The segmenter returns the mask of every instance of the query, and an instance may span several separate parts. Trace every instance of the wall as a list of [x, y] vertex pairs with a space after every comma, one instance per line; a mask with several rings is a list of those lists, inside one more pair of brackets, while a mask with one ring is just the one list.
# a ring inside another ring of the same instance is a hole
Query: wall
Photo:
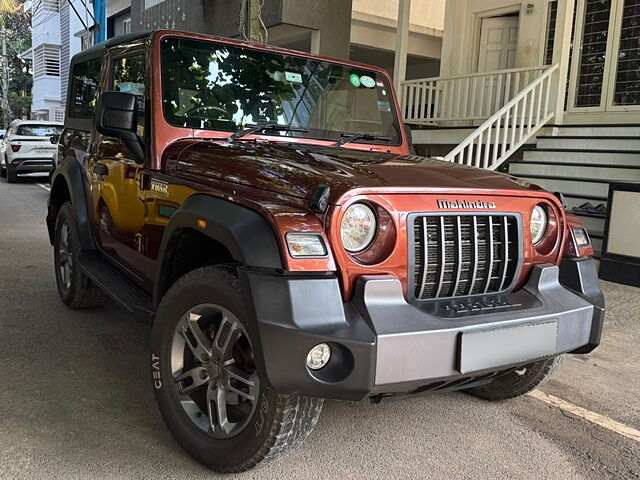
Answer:
[[106, 6], [106, 12], [107, 18], [122, 11], [130, 7], [132, 2], [129, 0], [108, 0]]
[[[410, 23], [424, 27], [434, 28], [439, 30], [443, 29], [444, 22], [445, 0], [412, 0], [410, 14]], [[353, 11], [365, 14], [380, 16], [388, 19], [397, 20], [398, 4], [399, 0], [353, 0]]]
[[[231, 38], [239, 36], [238, 25], [240, 6], [240, 0], [218, 0], [214, 1], [192, 0], [165, 0], [159, 4], [148, 9], [144, 9], [144, 0], [131, 0], [132, 31], [137, 32], [158, 29], [173, 29], [191, 32], [204, 33]], [[262, 17], [267, 27], [279, 23], [281, 19], [281, 10], [282, 0], [265, 0]]]
[[352, 5], [350, 0], [288, 0], [283, 2], [282, 21], [287, 24], [320, 31], [319, 42], [319, 53], [326, 56], [342, 58], [349, 58], [349, 51]]
[[[471, 73], [476, 71], [481, 18], [485, 16], [497, 16], [515, 10], [520, 12], [520, 20], [516, 63], [516, 67], [536, 66], [541, 64], [546, 30], [547, 0], [529, 0], [525, 2], [515, 2], [511, 0], [447, 0], [445, 13], [442, 52], [441, 75], [445, 76], [458, 74]], [[527, 4], [533, 4], [533, 13], [526, 14]]]
[[[165, 28], [204, 33], [233, 38], [239, 36], [238, 25], [240, 6], [240, 0], [165, 0], [159, 4], [148, 9], [144, 9], [144, 0], [131, 0], [132, 31], [142, 31]], [[320, 41], [320, 53], [324, 55], [348, 58], [351, 12], [351, 0], [266, 0], [262, 9], [262, 18], [267, 28], [282, 24], [313, 30], [321, 30]]]

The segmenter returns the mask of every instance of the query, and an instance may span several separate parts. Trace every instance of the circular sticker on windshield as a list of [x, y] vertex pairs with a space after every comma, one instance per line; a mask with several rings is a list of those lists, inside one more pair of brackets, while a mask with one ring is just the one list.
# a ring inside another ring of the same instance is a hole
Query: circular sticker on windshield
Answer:
[[376, 84], [375, 80], [372, 77], [364, 75], [359, 78], [360, 82], [364, 87], [369, 88], [373, 88]]
[[357, 88], [358, 87], [360, 87], [361, 83], [361, 79], [358, 75], [354, 73], [355, 74], [351, 74], [349, 78], [352, 85]]

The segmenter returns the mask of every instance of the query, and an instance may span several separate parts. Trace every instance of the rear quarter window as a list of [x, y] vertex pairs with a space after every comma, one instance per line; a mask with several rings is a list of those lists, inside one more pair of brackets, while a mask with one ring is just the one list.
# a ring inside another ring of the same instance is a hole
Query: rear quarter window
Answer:
[[92, 119], [94, 115], [97, 101], [99, 84], [102, 64], [102, 58], [98, 58], [74, 65], [70, 83], [70, 103], [67, 114], [71, 117], [81, 119]]

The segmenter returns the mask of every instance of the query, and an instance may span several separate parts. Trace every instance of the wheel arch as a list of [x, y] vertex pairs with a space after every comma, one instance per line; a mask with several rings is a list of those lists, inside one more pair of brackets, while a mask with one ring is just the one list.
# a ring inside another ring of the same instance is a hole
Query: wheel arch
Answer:
[[56, 219], [59, 209], [66, 201], [70, 201], [74, 209], [76, 225], [82, 250], [90, 251], [95, 248], [91, 232], [89, 210], [87, 203], [86, 187], [84, 177], [84, 171], [76, 159], [69, 157], [60, 162], [53, 174], [51, 180], [51, 189], [48, 203], [47, 224], [50, 241], [53, 245], [53, 237]]
[[[275, 270], [282, 270], [283, 266], [280, 250], [275, 232], [265, 217], [256, 211], [233, 202], [205, 194], [194, 194], [174, 213], [163, 235], [158, 254], [159, 265], [153, 292], [153, 303], [157, 306], [166, 292], [177, 279], [189, 271], [202, 266], [214, 264], [233, 264], [256, 268]], [[185, 257], [181, 250], [188, 252]], [[180, 263], [186, 261], [186, 266]]]

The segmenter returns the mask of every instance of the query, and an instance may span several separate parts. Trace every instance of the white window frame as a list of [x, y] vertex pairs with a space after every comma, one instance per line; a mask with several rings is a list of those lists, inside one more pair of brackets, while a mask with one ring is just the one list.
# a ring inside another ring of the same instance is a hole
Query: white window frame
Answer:
[[33, 48], [33, 63], [32, 67], [34, 80], [42, 78], [61, 78], [60, 45], [42, 44]]
[[132, 33], [131, 32], [131, 17], [127, 18], [122, 21], [123, 33], [124, 34]]

